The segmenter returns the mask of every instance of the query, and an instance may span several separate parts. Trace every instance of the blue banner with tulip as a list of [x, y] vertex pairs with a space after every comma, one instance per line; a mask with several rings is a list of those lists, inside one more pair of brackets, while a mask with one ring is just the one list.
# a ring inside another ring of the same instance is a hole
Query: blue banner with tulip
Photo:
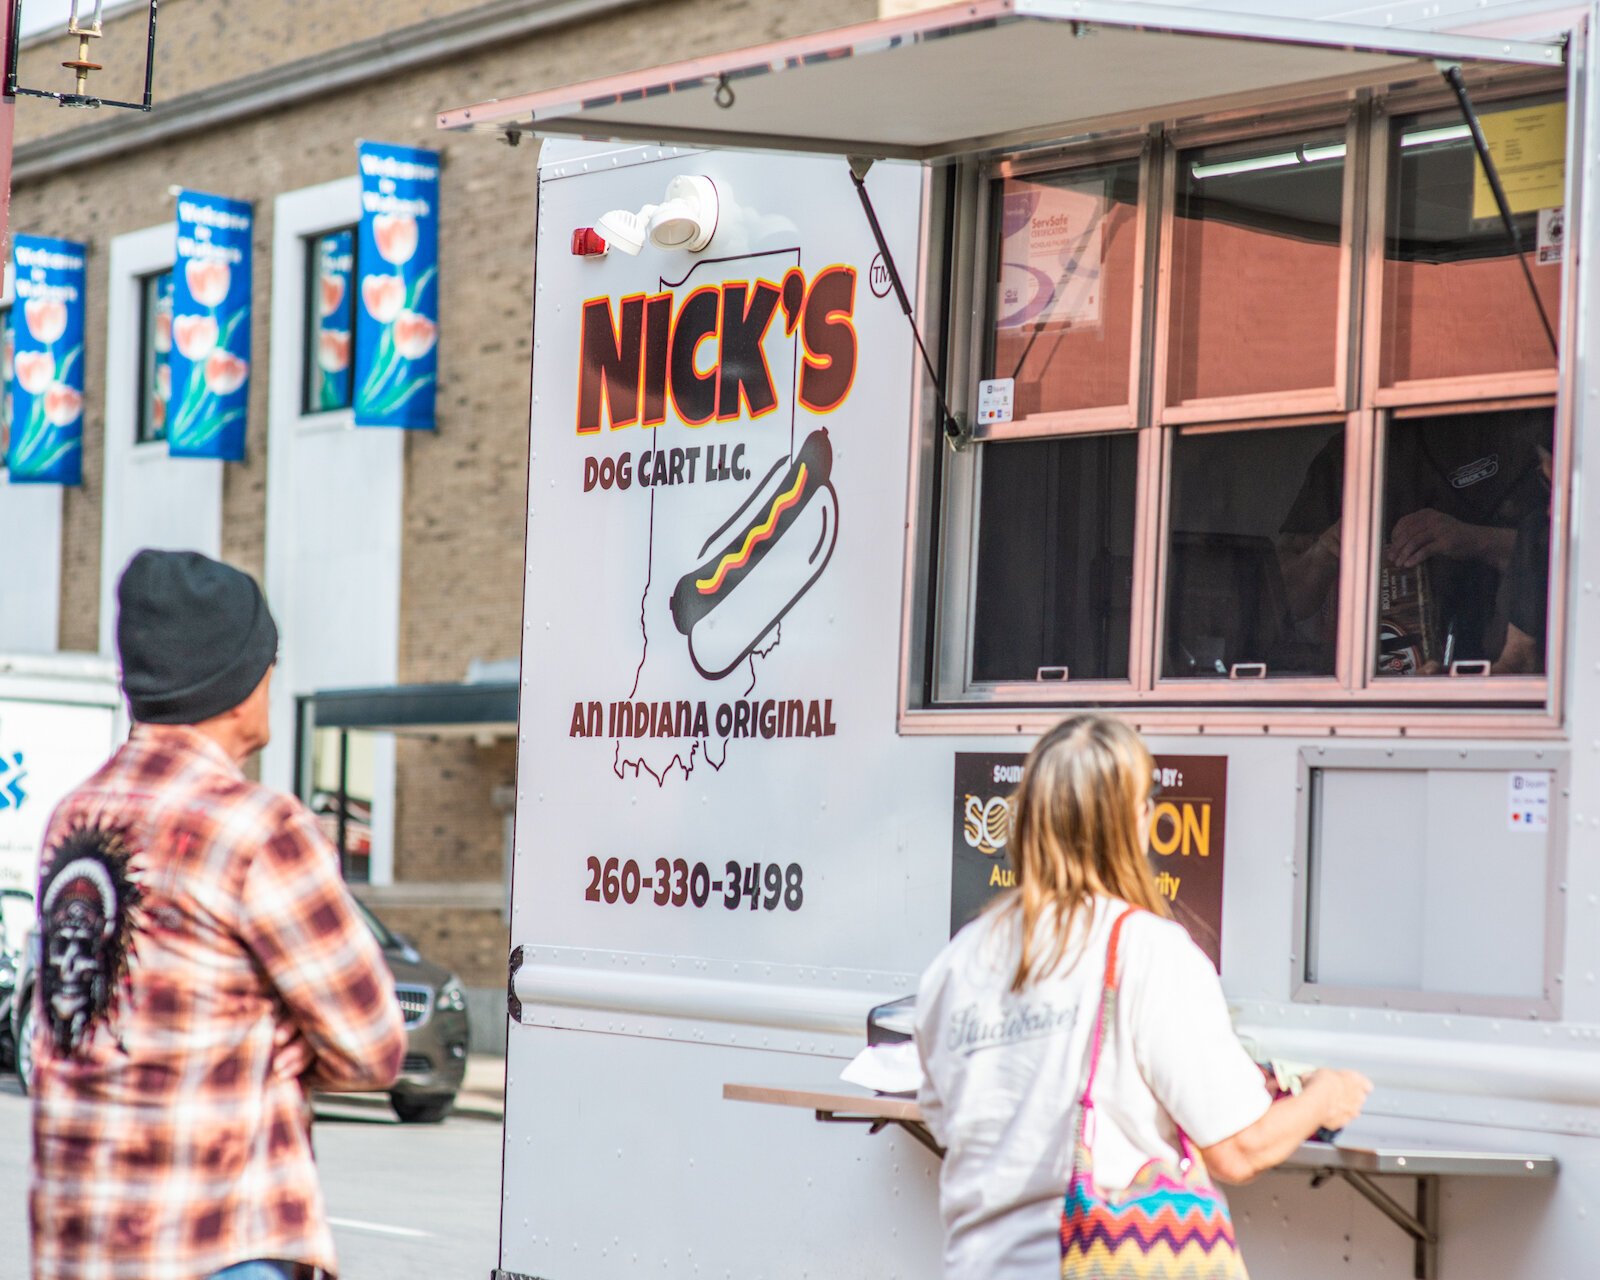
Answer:
[[435, 424], [439, 292], [437, 287], [439, 158], [435, 151], [362, 141], [358, 154], [361, 183], [361, 215], [357, 261], [360, 277], [360, 300], [355, 325], [355, 424], [431, 430]]
[[243, 461], [250, 365], [252, 212], [250, 204], [211, 194], [182, 190], [178, 197], [176, 261], [173, 274], [170, 368], [171, 400], [166, 409], [166, 435], [169, 453], [174, 457]]
[[13, 314], [5, 332], [7, 363], [13, 375], [6, 384], [11, 432], [5, 455], [10, 483], [82, 484], [83, 368], [85, 250], [82, 244], [40, 236], [16, 235], [12, 255], [15, 284]]

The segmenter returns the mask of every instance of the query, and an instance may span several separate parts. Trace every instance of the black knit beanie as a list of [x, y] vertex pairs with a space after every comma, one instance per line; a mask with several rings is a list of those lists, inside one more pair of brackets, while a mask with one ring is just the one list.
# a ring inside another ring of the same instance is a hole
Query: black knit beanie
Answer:
[[261, 590], [249, 575], [195, 552], [146, 550], [137, 553], [124, 571], [118, 586], [117, 642], [121, 661], [123, 687], [134, 720], [159, 724], [197, 724], [243, 703], [276, 659], [279, 634]]

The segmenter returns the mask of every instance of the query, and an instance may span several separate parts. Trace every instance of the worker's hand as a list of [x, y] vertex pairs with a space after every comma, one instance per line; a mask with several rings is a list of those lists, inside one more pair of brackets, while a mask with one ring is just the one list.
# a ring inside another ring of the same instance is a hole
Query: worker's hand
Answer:
[[1412, 568], [1435, 555], [1461, 559], [1475, 559], [1480, 557], [1479, 528], [1431, 508], [1425, 508], [1402, 517], [1395, 525], [1390, 538], [1387, 557], [1398, 568]]
[[1306, 1076], [1301, 1096], [1315, 1102], [1324, 1128], [1332, 1130], [1342, 1129], [1357, 1117], [1373, 1087], [1371, 1081], [1361, 1074], [1353, 1071], [1322, 1068]]
[[315, 1060], [315, 1055], [308, 1043], [292, 1023], [280, 1023], [275, 1028], [273, 1040], [273, 1052], [269, 1072], [271, 1079], [284, 1081], [295, 1080], [305, 1074]]

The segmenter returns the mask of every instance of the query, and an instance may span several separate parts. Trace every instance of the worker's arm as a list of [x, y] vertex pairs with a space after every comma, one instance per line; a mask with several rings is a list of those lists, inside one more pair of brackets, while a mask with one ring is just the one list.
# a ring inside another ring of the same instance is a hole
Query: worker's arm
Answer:
[[274, 824], [274, 834], [256, 849], [244, 880], [240, 929], [244, 942], [262, 967], [310, 1055], [307, 1085], [329, 1091], [359, 1091], [387, 1088], [398, 1073], [406, 1049], [406, 1035], [389, 968], [371, 931], [360, 917], [339, 874], [337, 858], [306, 810], [289, 801], [282, 821]]

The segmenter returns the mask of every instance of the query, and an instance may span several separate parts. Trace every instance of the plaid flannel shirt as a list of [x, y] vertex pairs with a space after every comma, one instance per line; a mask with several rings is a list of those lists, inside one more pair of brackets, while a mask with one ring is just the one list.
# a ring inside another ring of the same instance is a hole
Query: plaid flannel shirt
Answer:
[[341, 880], [336, 854], [299, 801], [250, 782], [215, 743], [188, 727], [140, 725], [107, 765], [61, 804], [47, 831], [40, 889], [74, 830], [119, 831], [134, 891], [127, 962], [110, 1009], [68, 1053], [52, 1042], [44, 983], [68, 968], [49, 954], [47, 897], [40, 892], [42, 955], [36, 1023], [31, 1222], [34, 1280], [196, 1280], [245, 1259], [274, 1257], [335, 1271], [336, 1260], [311, 1150], [309, 1089], [366, 1090], [389, 1086], [401, 1063], [407, 1041], [389, 970]]

